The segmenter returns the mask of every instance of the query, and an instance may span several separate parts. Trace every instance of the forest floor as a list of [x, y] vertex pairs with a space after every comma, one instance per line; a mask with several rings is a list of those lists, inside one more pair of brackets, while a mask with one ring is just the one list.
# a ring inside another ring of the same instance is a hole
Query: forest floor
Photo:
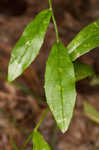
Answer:
[[[37, 123], [45, 109], [47, 105], [45, 100], [44, 89], [43, 87], [44, 83], [44, 74], [46, 61], [51, 47], [55, 40], [55, 33], [54, 28], [52, 23], [50, 23], [46, 36], [45, 41], [39, 55], [36, 59], [34, 63], [25, 71], [23, 75], [15, 81], [19, 84], [12, 83], [8, 83], [6, 79], [7, 77], [8, 64], [10, 57], [10, 53], [21, 34], [24, 30], [25, 26], [34, 18], [37, 13], [46, 8], [48, 8], [48, 1], [46, 0], [28, 0], [24, 1], [16, 0], [10, 0], [10, 3], [6, 0], [0, 0], [0, 150], [13, 150], [10, 140], [9, 136], [12, 135], [16, 143], [19, 147], [22, 145]], [[99, 111], [99, 86], [92, 86], [90, 83], [92, 78], [88, 78], [77, 83], [77, 99], [73, 117], [69, 130], [63, 135], [56, 126], [56, 124], [50, 111], [40, 127], [40, 131], [51, 146], [53, 150], [99, 150], [99, 124], [95, 123], [85, 116], [83, 107], [83, 103], [85, 100], [94, 106]], [[56, 20], [58, 26], [60, 38], [66, 46], [81, 29], [85, 26], [99, 18], [99, 0], [65, 0], [54, 0], [53, 6]], [[99, 48], [97, 48], [85, 55], [80, 58], [81, 61], [91, 65], [94, 69], [97, 74], [99, 74]], [[30, 142], [25, 150], [32, 150], [32, 142]]]

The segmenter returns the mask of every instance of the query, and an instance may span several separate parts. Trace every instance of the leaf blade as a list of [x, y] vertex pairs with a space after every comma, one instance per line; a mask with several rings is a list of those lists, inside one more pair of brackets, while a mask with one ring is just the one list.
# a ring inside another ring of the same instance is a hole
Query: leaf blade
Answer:
[[52, 48], [46, 65], [45, 80], [45, 92], [47, 100], [47, 102], [53, 114], [58, 126], [61, 130], [63, 132], [65, 132], [67, 130], [71, 120], [72, 116], [73, 110], [75, 103], [76, 94], [75, 89], [75, 81], [74, 70], [73, 65], [70, 58], [69, 57], [67, 49], [64, 46], [60, 41], [59, 43], [55, 43]]
[[94, 75], [94, 71], [90, 65], [83, 63], [79, 61], [75, 62], [74, 63], [74, 68], [75, 72], [76, 82], [83, 79], [88, 77]]
[[80, 31], [75, 38], [71, 41], [67, 47], [68, 49], [68, 51], [72, 60], [73, 61], [82, 55], [88, 52], [94, 48], [98, 47], [99, 45], [99, 19], [97, 20], [91, 24], [90, 24]]
[[43, 43], [46, 31], [51, 17], [51, 11], [49, 9], [45, 9], [47, 10], [44, 10], [37, 15], [33, 21], [28, 24], [19, 40], [16, 44], [11, 54], [11, 58], [9, 63], [8, 72], [8, 80], [9, 82], [14, 80], [15, 79], [20, 75], [22, 74], [25, 69], [29, 66], [36, 57], [38, 54], [41, 47]]
[[86, 116], [93, 121], [99, 124], [99, 111], [98, 111], [90, 104], [85, 101], [84, 104], [84, 111]]
[[41, 135], [38, 131], [34, 131], [33, 136], [33, 140], [32, 138], [33, 142], [33, 150], [51, 150], [49, 146], [46, 141], [45, 141]]

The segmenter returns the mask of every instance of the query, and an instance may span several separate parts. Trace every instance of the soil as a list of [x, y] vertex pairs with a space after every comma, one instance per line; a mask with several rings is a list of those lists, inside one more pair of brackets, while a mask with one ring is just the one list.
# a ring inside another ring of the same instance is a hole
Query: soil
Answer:
[[[0, 150], [13, 150], [13, 148], [9, 136], [13, 136], [16, 143], [19, 147], [22, 145], [37, 123], [41, 116], [47, 106], [45, 99], [44, 88], [43, 89], [44, 81], [44, 77], [45, 67], [46, 61], [50, 51], [51, 47], [55, 40], [55, 33], [54, 28], [52, 22], [50, 24], [46, 36], [45, 41], [42, 47], [39, 55], [36, 59], [26, 71], [16, 81], [19, 85], [8, 83], [6, 79], [7, 76], [8, 64], [10, 58], [10, 54], [15, 44], [19, 38], [23, 31], [25, 27], [35, 16], [38, 13], [42, 10], [48, 7], [48, 1], [46, 0], [28, 0], [9, 0], [0, 0]], [[88, 118], [86, 116], [83, 109], [83, 103], [85, 100], [94, 106], [99, 111], [99, 106], [98, 102], [99, 98], [99, 86], [93, 86], [90, 84], [91, 78], [88, 78], [77, 83], [77, 99], [73, 117], [69, 130], [64, 134], [59, 131], [53, 118], [51, 112], [49, 112], [46, 118], [40, 127], [40, 131], [51, 146], [53, 150], [99, 150], [99, 124], [95, 123]], [[60, 38], [66, 46], [81, 29], [85, 26], [99, 18], [99, 0], [57, 0], [53, 2], [53, 7], [57, 24], [58, 26]], [[97, 48], [85, 55], [79, 58], [81, 61], [91, 65], [94, 69], [97, 75], [99, 72], [99, 48]], [[32, 140], [28, 145], [25, 150], [32, 150]]]

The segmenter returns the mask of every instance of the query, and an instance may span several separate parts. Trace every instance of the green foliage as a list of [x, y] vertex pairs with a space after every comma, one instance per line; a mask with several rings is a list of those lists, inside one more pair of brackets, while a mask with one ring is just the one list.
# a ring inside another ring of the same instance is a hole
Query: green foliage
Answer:
[[84, 109], [85, 115], [93, 121], [99, 124], [99, 112], [91, 105], [86, 102], [84, 102]]
[[80, 34], [79, 32], [78, 34], [70, 43], [67, 47], [71, 58], [73, 61], [82, 55], [88, 52], [94, 48], [99, 46], [99, 18], [98, 20], [84, 28], [81, 32], [80, 30]]
[[91, 86], [95, 86], [99, 85], [99, 75], [94, 75], [90, 83]]
[[23, 145], [22, 143], [21, 150], [25, 150], [24, 149], [30, 141], [31, 140], [33, 136], [33, 132], [32, 132], [25, 141]]
[[29, 66], [36, 57], [38, 54], [41, 47], [43, 43], [46, 31], [51, 17], [51, 11], [48, 9], [39, 13], [34, 20], [30, 23], [28, 25], [24, 31], [21, 37], [14, 48], [11, 54], [11, 59], [9, 64], [8, 73], [8, 81], [12, 81], [16, 79], [18, 76], [22, 74], [25, 69]]
[[46, 142], [38, 131], [34, 131], [32, 141], [33, 139], [33, 150], [51, 150], [49, 146]]
[[76, 81], [78, 81], [88, 77], [94, 75], [94, 70], [87, 64], [85, 64], [79, 61], [77, 61], [74, 63], [74, 67], [75, 73]]
[[65, 47], [60, 41], [59, 43], [55, 43], [52, 48], [51, 51], [50, 55], [49, 55], [46, 67], [45, 78], [45, 90], [47, 101], [48, 104], [53, 114], [58, 125], [62, 132], [65, 132], [68, 128], [72, 115], [73, 110], [75, 102], [76, 95], [75, 88], [75, 78], [73, 65], [70, 58], [68, 54], [68, 50]]
[[[58, 31], [54, 15], [52, 7], [51, 0], [49, 0], [49, 4], [50, 8], [43, 11], [38, 14], [34, 20], [30, 23], [29, 24], [24, 31], [21, 37], [14, 48], [11, 54], [11, 57], [8, 69], [8, 81], [12, 81], [14, 80], [21, 75], [24, 71], [34, 60], [38, 54], [43, 43], [46, 31], [51, 18], [52, 17], [56, 34], [56, 41], [52, 48], [46, 65], [45, 80], [45, 92], [47, 100], [48, 106], [49, 106], [56, 121], [58, 126], [62, 132], [64, 132], [68, 129], [72, 116], [76, 98], [75, 83], [75, 82], [85, 78], [94, 74], [94, 72], [92, 68], [88, 65], [77, 61], [78, 62], [72, 62], [82, 55], [88, 52], [92, 49], [98, 46], [99, 46], [99, 20], [89, 25], [82, 30], [70, 43], [67, 47], [67, 48], [60, 42], [59, 37]], [[39, 132], [37, 130], [39, 127], [47, 112], [46, 112], [42, 119], [41, 119], [33, 133], [33, 136], [34, 150], [44, 150], [42, 149], [50, 150], [49, 146], [48, 145], [43, 139]], [[91, 117], [96, 119], [97, 115], [96, 114], [88, 104], [85, 104], [85, 111], [87, 115], [91, 114], [91, 116], [95, 115], [96, 117]], [[25, 145], [26, 145], [32, 136], [32, 133], [31, 135], [27, 140]], [[93, 112], [92, 114], [90, 113]], [[16, 149], [17, 150], [17, 146]]]
[[10, 136], [10, 140], [12, 144], [14, 150], [19, 150], [12, 136]]

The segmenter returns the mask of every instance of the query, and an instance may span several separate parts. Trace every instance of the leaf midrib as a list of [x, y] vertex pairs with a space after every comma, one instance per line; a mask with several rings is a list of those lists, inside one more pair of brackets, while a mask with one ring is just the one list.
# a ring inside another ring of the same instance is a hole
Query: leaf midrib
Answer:
[[[57, 67], [58, 65], [57, 69], [59, 81], [60, 87], [60, 91], [61, 105], [63, 109], [63, 96], [62, 87], [61, 80], [62, 82], [61, 78], [61, 74], [58, 68], [61, 68], [59, 67], [60, 65], [59, 66], [60, 62], [59, 59], [60, 61], [59, 56], [60, 53], [58, 53], [58, 45], [56, 51], [57, 54], [56, 55], [58, 59], [57, 60]], [[64, 117], [65, 119], [64, 115], [64, 112], [62, 108], [62, 111], [63, 123], [65, 125]]]

